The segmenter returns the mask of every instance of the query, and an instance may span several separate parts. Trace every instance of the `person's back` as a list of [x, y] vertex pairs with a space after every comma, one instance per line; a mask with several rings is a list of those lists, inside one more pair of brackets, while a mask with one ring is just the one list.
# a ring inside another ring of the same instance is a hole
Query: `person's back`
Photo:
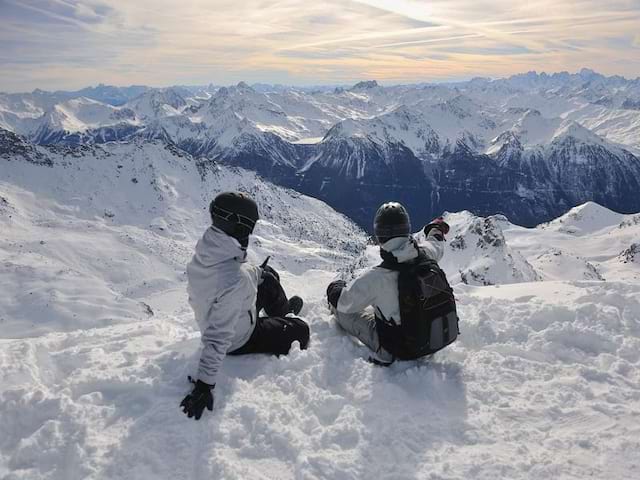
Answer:
[[391, 351], [392, 341], [385, 335], [389, 330], [385, 325], [400, 326], [402, 322], [398, 282], [402, 266], [413, 264], [419, 258], [426, 258], [436, 262], [442, 258], [444, 251], [444, 236], [449, 227], [442, 219], [438, 219], [425, 227], [426, 242], [419, 246], [411, 234], [411, 223], [405, 208], [399, 203], [391, 202], [381, 206], [376, 215], [374, 223], [374, 232], [379, 245], [383, 264], [370, 268], [349, 284], [343, 281], [332, 282], [327, 289], [327, 298], [336, 316], [337, 323], [348, 333], [359, 339], [376, 354], [372, 359], [377, 363], [389, 364], [397, 357]]
[[[246, 252], [236, 240], [214, 226], [210, 226], [196, 245], [196, 251], [191, 261], [187, 266], [187, 271], [189, 303], [194, 311], [194, 316], [204, 338], [208, 329], [216, 328], [215, 340], [229, 338], [229, 345], [217, 345], [216, 351], [232, 351], [245, 344], [251, 334], [257, 316], [255, 302], [259, 281], [262, 273], [260, 268], [246, 263]], [[215, 301], [224, 308], [215, 316], [210, 316], [210, 312]], [[205, 372], [200, 372], [200, 377], [205, 376]]]
[[[388, 269], [378, 265], [370, 268], [343, 290], [338, 303], [336, 307], [338, 311], [346, 313], [356, 313], [371, 305], [384, 319], [400, 324], [400, 313], [398, 283], [399, 271]], [[433, 237], [428, 238], [426, 244], [419, 245], [410, 237], [395, 237], [379, 247], [392, 255], [397, 262], [401, 264], [414, 261], [418, 256], [420, 251], [429, 258], [438, 261], [443, 257], [444, 247], [441, 241]]]

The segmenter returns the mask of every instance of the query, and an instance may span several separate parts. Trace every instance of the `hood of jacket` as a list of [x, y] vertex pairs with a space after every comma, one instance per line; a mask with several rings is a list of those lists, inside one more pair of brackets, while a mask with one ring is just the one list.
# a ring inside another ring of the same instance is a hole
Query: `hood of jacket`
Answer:
[[210, 267], [232, 259], [240, 263], [246, 262], [247, 257], [247, 253], [237, 240], [212, 225], [206, 231], [203, 236], [198, 242], [196, 246], [194, 258], [198, 263], [204, 267]]
[[418, 249], [412, 237], [396, 237], [389, 240], [380, 246], [381, 249], [393, 255], [396, 259], [398, 263], [403, 263], [414, 259], [418, 257]]

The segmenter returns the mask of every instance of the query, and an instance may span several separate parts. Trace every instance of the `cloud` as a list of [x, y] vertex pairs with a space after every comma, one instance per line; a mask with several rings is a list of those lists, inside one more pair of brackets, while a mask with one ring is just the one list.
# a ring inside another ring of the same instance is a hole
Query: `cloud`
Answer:
[[76, 4], [75, 7], [75, 14], [78, 18], [86, 20], [96, 20], [100, 18], [100, 16], [90, 6], [82, 4]]
[[504, 0], [326, 0], [318, 3], [301, 0], [93, 0], [1, 0], [0, 5], [0, 39], [4, 47], [0, 57], [0, 90], [22, 90], [26, 88], [72, 88], [103, 82], [120, 84], [233, 83], [241, 80], [307, 84], [350, 82], [367, 77], [389, 82], [411, 82], [455, 79], [478, 75], [501, 76], [528, 70], [577, 70], [586, 65], [606, 73], [640, 76], [638, 60], [640, 4], [626, 0], [532, 0], [523, 3]]

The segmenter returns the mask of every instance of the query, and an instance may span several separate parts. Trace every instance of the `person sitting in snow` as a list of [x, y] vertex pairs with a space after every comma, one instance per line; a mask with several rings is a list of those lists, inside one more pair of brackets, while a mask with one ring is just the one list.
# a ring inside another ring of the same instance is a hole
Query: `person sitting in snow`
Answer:
[[349, 284], [342, 280], [333, 281], [327, 288], [327, 300], [339, 326], [349, 334], [357, 338], [374, 353], [369, 360], [382, 365], [390, 365], [395, 359], [406, 360], [418, 358], [433, 353], [454, 341], [458, 334], [458, 319], [452, 290], [437, 263], [443, 256], [445, 236], [449, 231], [449, 226], [441, 217], [434, 220], [424, 228], [426, 243], [421, 245], [413, 238], [410, 219], [407, 211], [400, 203], [390, 202], [382, 205], [377, 211], [374, 221], [374, 232], [383, 261], [380, 265], [369, 269]]
[[[296, 340], [302, 349], [306, 349], [309, 341], [309, 327], [304, 321], [288, 314], [298, 315], [304, 302], [297, 296], [288, 299], [280, 283], [278, 273], [264, 262], [261, 267], [247, 264], [247, 249], [250, 236], [259, 217], [257, 203], [246, 194], [238, 192], [225, 192], [217, 196], [211, 203], [209, 208], [212, 224], [197, 243], [193, 258], [187, 267], [189, 301], [201, 332], [203, 348], [200, 358], [197, 380], [190, 379], [194, 384], [193, 391], [185, 397], [180, 406], [190, 418], [200, 419], [205, 408], [213, 409], [213, 391], [221, 364], [226, 355], [236, 355], [256, 353], [287, 354]], [[267, 317], [258, 316], [263, 309]]]

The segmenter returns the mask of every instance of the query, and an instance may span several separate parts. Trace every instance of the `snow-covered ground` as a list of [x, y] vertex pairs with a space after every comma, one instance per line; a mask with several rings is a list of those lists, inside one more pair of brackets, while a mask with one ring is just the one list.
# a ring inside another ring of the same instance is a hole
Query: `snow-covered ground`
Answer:
[[[338, 331], [326, 308], [323, 295], [328, 282], [378, 261], [375, 247], [366, 247], [366, 236], [348, 220], [320, 202], [270, 184], [249, 172], [203, 164], [159, 144], [133, 144], [47, 154], [55, 166], [37, 165], [17, 157], [0, 163], [0, 479], [441, 479], [636, 478], [640, 471], [640, 253], [640, 216], [617, 214], [592, 203], [577, 207], [558, 220], [531, 230], [515, 226], [502, 216], [479, 218], [465, 211], [447, 215], [452, 226], [444, 265], [457, 294], [462, 334], [457, 343], [426, 361], [397, 363], [387, 369], [368, 364], [366, 350]], [[216, 192], [234, 187], [249, 191], [258, 199], [263, 217], [251, 246], [251, 261], [260, 262], [269, 254], [289, 293], [302, 295], [306, 302], [302, 315], [312, 326], [311, 349], [284, 357], [253, 356], [226, 358], [217, 388], [215, 409], [198, 422], [186, 418], [178, 407], [198, 362], [199, 334], [186, 300], [184, 268], [207, 221], [206, 205]]]

